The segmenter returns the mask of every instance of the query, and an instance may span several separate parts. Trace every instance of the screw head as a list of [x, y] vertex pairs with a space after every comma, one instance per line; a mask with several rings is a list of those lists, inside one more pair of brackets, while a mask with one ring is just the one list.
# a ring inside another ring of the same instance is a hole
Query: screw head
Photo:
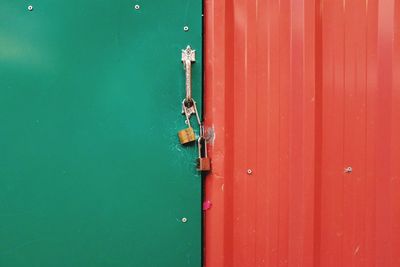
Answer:
[[350, 167], [346, 167], [344, 171], [346, 173], [351, 173], [353, 170], [353, 168], [349, 166]]
[[140, 5], [136, 4], [134, 7], [135, 10], [139, 10], [140, 9]]
[[29, 11], [32, 11], [33, 10], [33, 6], [31, 5], [29, 5], [28, 8]]
[[251, 175], [253, 173], [252, 169], [248, 169], [247, 172], [248, 175]]
[[189, 31], [189, 27], [188, 26], [184, 26], [183, 29], [185, 32]]
[[184, 218], [181, 219], [182, 223], [186, 223], [188, 220], [188, 219], [184, 217]]

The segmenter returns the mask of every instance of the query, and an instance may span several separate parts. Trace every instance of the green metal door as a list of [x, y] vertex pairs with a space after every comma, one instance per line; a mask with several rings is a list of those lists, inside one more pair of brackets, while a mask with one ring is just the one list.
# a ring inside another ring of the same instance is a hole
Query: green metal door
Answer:
[[181, 112], [181, 103], [185, 95], [185, 73], [181, 60], [181, 50], [190, 44], [196, 51], [196, 62], [193, 66], [193, 96], [201, 108], [202, 68], [202, 0], [120, 0], [116, 1], [96, 0], [19, 0], [0, 0], [0, 267], [50, 267], [189, 266], [201, 266], [201, 177], [195, 167], [196, 149], [194, 145], [180, 146], [176, 132], [186, 127]]

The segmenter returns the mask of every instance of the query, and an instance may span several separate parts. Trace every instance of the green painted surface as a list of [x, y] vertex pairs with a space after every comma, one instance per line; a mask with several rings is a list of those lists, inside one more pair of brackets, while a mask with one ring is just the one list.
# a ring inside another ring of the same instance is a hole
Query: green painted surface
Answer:
[[[184, 127], [184, 118], [181, 114], [181, 102], [184, 97], [184, 71], [180, 60], [181, 50], [189, 44], [197, 50], [197, 61], [194, 65], [193, 78], [194, 95], [200, 106], [201, 86], [202, 5], [200, 0], [105, 1], [71, 0], [67, 1], [35, 0], [22, 1], [0, 0], [0, 267], [67, 267], [172, 266], [201, 266], [201, 178], [195, 169], [196, 150], [193, 146], [183, 147], [179, 145], [176, 132]], [[191, 28], [187, 33], [182, 30], [185, 24]], [[188, 223], [181, 223], [182, 217], [188, 217]], [[140, 10], [134, 10], [134, 4], [140, 4]], [[33, 5], [33, 11], [28, 11], [28, 5]]]

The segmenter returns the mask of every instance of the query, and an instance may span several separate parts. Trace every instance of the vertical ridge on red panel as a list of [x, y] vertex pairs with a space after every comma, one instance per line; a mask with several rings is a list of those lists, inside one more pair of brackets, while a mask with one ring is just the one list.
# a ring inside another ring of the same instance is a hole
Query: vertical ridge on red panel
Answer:
[[257, 35], [256, 47], [257, 51], [256, 67], [257, 75], [257, 92], [256, 107], [257, 119], [256, 130], [257, 136], [256, 163], [257, 187], [255, 193], [257, 197], [256, 202], [256, 211], [261, 210], [265, 212], [257, 212], [256, 223], [255, 266], [267, 266], [267, 258], [268, 226], [268, 202], [267, 183], [268, 175], [267, 177], [266, 167], [268, 160], [267, 130], [268, 118], [267, 111], [268, 113], [268, 90], [270, 90], [268, 68], [268, 59], [270, 52], [269, 14], [268, 13], [269, 8], [268, 1], [256, 1]]
[[[235, 180], [234, 195], [236, 202], [234, 206], [235, 221], [234, 228], [235, 241], [234, 250], [234, 257], [235, 267], [242, 266], [247, 266], [246, 261], [252, 257], [249, 245], [249, 233], [246, 224], [249, 218], [248, 210], [246, 207], [247, 202], [246, 193], [249, 183], [245, 173], [248, 141], [246, 128], [246, 107], [248, 104], [246, 82], [246, 49], [247, 21], [248, 17], [247, 10], [247, 1], [241, 0], [234, 0], [234, 17], [235, 15], [234, 26], [235, 43], [234, 56], [235, 63], [234, 70], [234, 104], [235, 110], [233, 114], [234, 118], [234, 126], [235, 138], [234, 142], [235, 152], [235, 170], [234, 174]], [[240, 249], [237, 244], [241, 244]]]
[[[242, 209], [242, 204], [245, 200], [245, 193], [247, 185], [244, 171], [245, 167], [243, 160], [245, 153], [244, 147], [247, 142], [245, 134], [245, 130], [243, 126], [245, 115], [243, 110], [246, 90], [243, 80], [245, 70], [244, 52], [245, 48], [244, 41], [245, 22], [247, 18], [245, 1], [241, 0], [233, 0], [233, 18], [234, 36], [232, 41], [234, 66], [233, 71], [233, 92], [234, 96], [233, 101], [233, 113], [229, 114], [234, 118], [233, 130], [234, 134], [233, 143], [234, 151], [233, 166], [233, 195], [236, 196], [232, 199], [233, 205], [232, 209], [234, 214], [233, 223], [233, 249], [232, 254], [234, 266], [244, 265], [245, 257], [248, 250], [248, 245], [245, 241], [247, 232], [244, 228], [244, 224], [243, 220], [246, 220], [246, 211]], [[238, 244], [241, 244], [241, 249], [238, 248]]]
[[[225, 225], [224, 252], [225, 257], [224, 266], [234, 266], [234, 258], [233, 254], [235, 250], [234, 228], [236, 216], [234, 212], [234, 206], [236, 203], [234, 193], [234, 174], [236, 170], [235, 168], [234, 155], [236, 151], [234, 143], [235, 135], [234, 127], [235, 123], [235, 118], [231, 115], [235, 109], [234, 102], [235, 96], [234, 87], [235, 83], [234, 79], [235, 59], [234, 46], [232, 45], [235, 41], [234, 26], [234, 2], [227, 0], [225, 4], [226, 19], [225, 32], [226, 44], [217, 52], [225, 56], [225, 65], [219, 66], [225, 69], [225, 76], [222, 77], [225, 79], [225, 93], [222, 105], [224, 106], [226, 117], [218, 132], [218, 135], [224, 135], [226, 140], [223, 145], [226, 150], [221, 153], [225, 153], [226, 159], [224, 171], [226, 175], [225, 185], [221, 190], [226, 193], [224, 203], [226, 203], [224, 211], [225, 216], [223, 221]], [[220, 110], [215, 108], [214, 111], [218, 117]], [[216, 91], [217, 98], [219, 96], [218, 91]]]
[[367, 233], [365, 237], [365, 248], [366, 252], [365, 261], [366, 267], [375, 267], [376, 249], [376, 191], [375, 189], [377, 180], [376, 177], [377, 174], [375, 161], [376, 145], [376, 135], [375, 130], [377, 122], [376, 119], [376, 99], [378, 95], [377, 74], [378, 65], [377, 50], [377, 38], [378, 32], [377, 28], [378, 16], [378, 0], [368, 1], [366, 16], [367, 17], [366, 46], [366, 131], [366, 194], [368, 197], [365, 204], [366, 214], [365, 229]]
[[259, 180], [263, 178], [258, 173], [259, 169], [257, 165], [257, 154], [258, 140], [257, 128], [259, 123], [257, 109], [257, 98], [259, 90], [261, 90], [258, 80], [260, 70], [258, 67], [258, 49], [257, 44], [258, 37], [257, 10], [256, 1], [247, 1], [247, 13], [248, 15], [246, 49], [247, 56], [246, 69], [246, 87], [248, 92], [247, 103], [247, 125], [248, 141], [246, 163], [247, 167], [253, 171], [252, 175], [247, 176], [250, 182], [249, 190], [246, 193], [249, 203], [245, 206], [251, 212], [250, 216], [251, 220], [249, 224], [249, 237], [250, 249], [252, 257], [249, 257], [248, 264], [250, 266], [255, 266], [256, 256], [257, 220], [258, 215], [257, 210], [257, 198], [260, 197], [257, 193], [257, 185]]
[[268, 78], [267, 99], [267, 109], [266, 136], [267, 146], [266, 157], [267, 161], [265, 165], [266, 170], [267, 188], [267, 192], [268, 204], [266, 208], [268, 218], [266, 222], [267, 232], [267, 249], [266, 253], [267, 261], [267, 266], [279, 265], [279, 209], [280, 211], [279, 198], [280, 193], [279, 190], [280, 172], [279, 168], [280, 154], [280, 141], [279, 137], [280, 133], [279, 115], [280, 105], [280, 59], [279, 61], [281, 44], [280, 31], [280, 2], [276, 1], [267, 1], [269, 9], [268, 13], [270, 18], [268, 26], [270, 39], [268, 58]]
[[321, 190], [322, 197], [321, 202], [321, 266], [330, 267], [343, 266], [342, 244], [343, 236], [343, 171], [345, 166], [343, 166], [343, 135], [344, 127], [343, 123], [344, 105], [344, 74], [345, 70], [344, 61], [344, 23], [345, 1], [328, 0], [323, 2], [323, 8], [322, 13], [324, 29], [323, 34], [323, 59], [322, 88], [323, 92], [322, 107], [322, 143], [321, 166], [322, 173]]
[[309, 2], [293, 0], [291, 7], [291, 61], [290, 74], [291, 85], [289, 105], [290, 128], [288, 137], [289, 141], [289, 182], [290, 186], [289, 197], [289, 252], [288, 265], [293, 266], [300, 264], [308, 265], [312, 263], [313, 243], [313, 229], [314, 177], [314, 111], [315, 105], [314, 98], [315, 94], [314, 59], [314, 21], [313, 16], [310, 21], [306, 15], [310, 13], [314, 16], [314, 2]]
[[351, 172], [346, 172], [343, 176], [343, 187], [342, 196], [343, 200], [342, 215], [342, 222], [347, 218], [347, 223], [342, 223], [342, 228], [343, 233], [341, 246], [343, 267], [353, 266], [352, 257], [353, 235], [352, 230], [354, 223], [354, 205], [353, 196], [355, 187], [354, 186], [354, 179], [360, 168], [357, 168], [356, 164], [350, 154], [356, 148], [353, 146], [352, 133], [352, 129], [354, 121], [354, 118], [351, 113], [356, 98], [354, 95], [356, 83], [355, 70], [355, 63], [356, 59], [354, 58], [355, 40], [352, 36], [354, 27], [358, 27], [353, 23], [358, 23], [354, 17], [354, 5], [353, 1], [344, 1], [343, 15], [344, 23], [343, 29], [344, 33], [343, 40], [344, 47], [343, 78], [343, 93], [342, 97], [343, 105], [343, 123], [343, 169], [350, 167], [354, 170]]
[[302, 127], [303, 127], [304, 109], [304, 72], [304, 2], [297, 0], [291, 0], [290, 29], [290, 81], [291, 81], [288, 99], [289, 106], [288, 111], [289, 123], [290, 125], [288, 134], [289, 148], [288, 152], [289, 158], [289, 167], [288, 182], [289, 186], [288, 195], [288, 266], [301, 262], [302, 252], [303, 248], [301, 238], [304, 233], [301, 228], [305, 227], [303, 223], [304, 209], [304, 167], [303, 163], [304, 155], [302, 150], [304, 138]]
[[390, 266], [400, 266], [400, 203], [400, 127], [400, 1], [394, 1], [393, 37], [392, 50], [393, 50], [392, 59], [392, 122], [391, 120], [392, 130], [391, 134], [392, 138], [391, 143], [392, 143], [391, 150], [391, 175], [390, 179], [391, 183], [391, 239], [391, 259]]
[[315, 44], [314, 48], [315, 50], [314, 57], [315, 67], [315, 94], [314, 98], [315, 104], [314, 114], [315, 118], [315, 136], [314, 159], [314, 167], [315, 165], [314, 174], [315, 179], [314, 182], [314, 217], [313, 232], [314, 236], [313, 240], [313, 264], [309, 264], [309, 266], [318, 267], [322, 266], [320, 254], [321, 252], [321, 216], [322, 211], [321, 204], [322, 193], [321, 195], [322, 171], [321, 167], [322, 151], [322, 122], [323, 86], [322, 74], [323, 60], [323, 54], [322, 49], [323, 41], [322, 34], [323, 30], [322, 17], [322, 12], [323, 4], [321, 0], [315, 0], [314, 20], [315, 22]]
[[[204, 1], [205, 23], [205, 50], [204, 52], [205, 58], [204, 62], [206, 71], [205, 78], [205, 88], [209, 89], [204, 91], [204, 100], [205, 106], [204, 113], [205, 123], [206, 127], [212, 127], [212, 124], [220, 125], [224, 123], [223, 118], [215, 115], [212, 109], [209, 108], [210, 105], [218, 106], [222, 114], [225, 107], [224, 98], [224, 87], [217, 84], [225, 84], [223, 79], [218, 80], [219, 75], [223, 77], [225, 68], [220, 68], [216, 67], [216, 62], [224, 62], [224, 58], [217, 53], [217, 49], [224, 49], [225, 45], [225, 40], [221, 37], [225, 31], [225, 27], [216, 27], [216, 22], [213, 18], [220, 17], [220, 23], [225, 23], [225, 6], [223, 1], [218, 3], [206, 0]], [[213, 242], [214, 239], [221, 240], [225, 238], [224, 232], [226, 226], [217, 223], [224, 220], [225, 210], [224, 194], [219, 190], [224, 184], [224, 171], [225, 161], [223, 157], [225, 147], [218, 142], [214, 142], [212, 146], [209, 146], [209, 155], [218, 159], [217, 150], [220, 153], [219, 160], [213, 161], [213, 174], [208, 177], [205, 182], [205, 188], [214, 188], [206, 192], [205, 199], [219, 204], [214, 206], [213, 209], [206, 213], [204, 217], [204, 265], [209, 266], [223, 266], [225, 257], [223, 241], [219, 243]], [[225, 140], [222, 135], [218, 140]], [[219, 95], [215, 93], [220, 91]], [[213, 175], [215, 173], [220, 175]]]
[[[255, 194], [257, 187], [257, 181], [261, 178], [258, 173], [258, 169], [256, 164], [257, 148], [257, 142], [258, 138], [257, 131], [257, 93], [259, 89], [257, 82], [258, 75], [257, 70], [257, 21], [255, 1], [244, 1], [246, 8], [242, 11], [245, 13], [246, 23], [242, 25], [244, 32], [244, 49], [243, 53], [244, 59], [244, 67], [243, 71], [244, 77], [244, 87], [237, 89], [245, 91], [244, 108], [243, 112], [245, 116], [241, 129], [245, 129], [244, 163], [242, 171], [246, 186], [243, 191], [244, 198], [241, 208], [246, 215], [242, 219], [243, 223], [240, 228], [240, 231], [246, 233], [244, 241], [247, 246], [246, 252], [249, 257], [243, 257], [242, 266], [255, 266], [256, 222], [257, 217], [256, 208], [256, 202], [257, 194]], [[247, 169], [251, 170], [251, 175], [245, 173]]]
[[276, 125], [272, 125], [272, 127], [279, 127], [279, 139], [270, 141], [273, 142], [279, 140], [278, 165], [279, 176], [271, 176], [271, 179], [276, 180], [278, 195], [278, 242], [278, 265], [288, 266], [289, 250], [289, 195], [290, 163], [290, 145], [289, 141], [290, 121], [290, 103], [292, 86], [290, 68], [291, 70], [291, 11], [291, 1], [279, 1], [279, 52], [276, 60], [279, 61], [279, 75], [279, 109], [275, 115], [277, 119]]
[[391, 162], [390, 158], [391, 146], [391, 127], [392, 109], [391, 105], [392, 85], [392, 45], [393, 33], [394, 11], [394, 0], [383, 0], [379, 1], [378, 12], [378, 95], [376, 98], [377, 104], [376, 117], [377, 115], [376, 136], [376, 151], [375, 155], [376, 159], [376, 177], [377, 181], [376, 186], [376, 205], [377, 209], [376, 224], [376, 246], [376, 266], [390, 266], [391, 258], [391, 217], [391, 198], [389, 193], [391, 184]]
[[315, 219], [315, 178], [315, 149], [316, 127], [315, 115], [316, 109], [316, 91], [315, 60], [315, 38], [316, 32], [315, 17], [315, 2], [319, 0], [304, 1], [303, 17], [304, 21], [303, 37], [304, 65], [303, 76], [304, 74], [304, 93], [303, 97], [304, 105], [304, 113], [302, 130], [303, 132], [303, 163], [304, 167], [303, 176], [304, 182], [302, 195], [304, 195], [302, 218], [303, 222], [302, 234], [297, 237], [301, 240], [302, 248], [299, 261], [301, 267], [313, 266], [314, 260], [314, 245], [315, 239], [314, 235]]
[[344, 109], [344, 166], [351, 166], [353, 172], [346, 172], [344, 176], [344, 211], [343, 215], [347, 223], [344, 224], [343, 247], [343, 258], [344, 266], [359, 266], [363, 261], [363, 256], [365, 247], [362, 236], [365, 225], [364, 193], [365, 189], [365, 129], [366, 125], [365, 116], [365, 68], [366, 64], [365, 59], [365, 30], [366, 24], [364, 20], [366, 12], [365, 1], [361, 0], [347, 1], [346, 8], [345, 64], [346, 68], [345, 82]]

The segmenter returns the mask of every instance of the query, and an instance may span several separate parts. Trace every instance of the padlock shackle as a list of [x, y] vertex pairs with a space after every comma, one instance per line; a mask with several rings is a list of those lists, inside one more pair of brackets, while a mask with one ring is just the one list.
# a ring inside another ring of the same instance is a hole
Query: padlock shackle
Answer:
[[[201, 135], [198, 139], [197, 141], [198, 143], [198, 152], [199, 158], [206, 158], [208, 157], [207, 150], [207, 142], [204, 136]], [[204, 154], [203, 152], [204, 150]]]
[[201, 142], [203, 138], [204, 137], [200, 136], [197, 141], [198, 145], [198, 158], [202, 158], [202, 146]]

